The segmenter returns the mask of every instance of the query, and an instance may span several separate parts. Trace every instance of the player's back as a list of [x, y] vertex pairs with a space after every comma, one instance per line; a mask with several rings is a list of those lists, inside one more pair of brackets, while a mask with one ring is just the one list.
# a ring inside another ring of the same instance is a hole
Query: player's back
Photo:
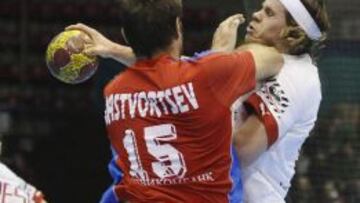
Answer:
[[[123, 179], [115, 188], [117, 195], [132, 202], [229, 202], [228, 195], [231, 188], [230, 170], [231, 162], [230, 150], [231, 138], [231, 120], [230, 103], [238, 96], [252, 89], [255, 83], [254, 65], [249, 52], [218, 60], [224, 57], [216, 54], [193, 61], [177, 61], [166, 55], [153, 60], [141, 61], [117, 76], [105, 89], [106, 103], [105, 119], [112, 146], [118, 155], [117, 164], [124, 173]], [[240, 74], [244, 78], [237, 78], [235, 83], [229, 76], [235, 67], [243, 63], [247, 64], [241, 72], [237, 70], [231, 74]], [[236, 85], [235, 89], [228, 88], [226, 83], [231, 86]], [[222, 94], [218, 91], [224, 91], [227, 87], [228, 92]], [[231, 60], [235, 58], [239, 58], [237, 63]], [[223, 81], [227, 76], [229, 81]], [[223, 70], [220, 70], [222, 62]], [[242, 62], [241, 58], [245, 58]]]

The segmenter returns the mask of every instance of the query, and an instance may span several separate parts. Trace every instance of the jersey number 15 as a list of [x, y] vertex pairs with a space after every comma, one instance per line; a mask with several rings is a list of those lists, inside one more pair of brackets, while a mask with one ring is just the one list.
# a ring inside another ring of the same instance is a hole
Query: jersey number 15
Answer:
[[[144, 128], [144, 137], [148, 153], [155, 157], [157, 161], [152, 162], [151, 164], [153, 172], [161, 179], [168, 178], [183, 178], [187, 170], [185, 163], [184, 158], [181, 152], [180, 152], [170, 144], [163, 144], [169, 141], [177, 139], [176, 129], [174, 125], [170, 124], [164, 124]], [[128, 155], [128, 159], [130, 163], [130, 170], [129, 172], [132, 177], [141, 179], [141, 180], [145, 181], [149, 179], [148, 173], [144, 169], [142, 165], [136, 140], [134, 131], [130, 129], [125, 131], [125, 136], [123, 139], [123, 143]]]

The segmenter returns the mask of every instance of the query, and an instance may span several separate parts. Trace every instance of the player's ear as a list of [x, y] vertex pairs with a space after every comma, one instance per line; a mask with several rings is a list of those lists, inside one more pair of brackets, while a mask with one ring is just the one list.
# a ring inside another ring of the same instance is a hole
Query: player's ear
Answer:
[[177, 33], [177, 37], [183, 36], [182, 35], [182, 31], [183, 27], [182, 26], [182, 22], [180, 17], [177, 17], [176, 20], [176, 25]]
[[285, 42], [285, 43], [289, 49], [292, 49], [294, 47], [299, 46], [304, 43], [307, 38], [306, 33], [298, 26], [289, 26], [285, 28], [284, 28], [281, 35]]
[[122, 36], [124, 39], [127, 45], [128, 44], [129, 46], [129, 43], [125, 33], [124, 28], [121, 28], [121, 32]]

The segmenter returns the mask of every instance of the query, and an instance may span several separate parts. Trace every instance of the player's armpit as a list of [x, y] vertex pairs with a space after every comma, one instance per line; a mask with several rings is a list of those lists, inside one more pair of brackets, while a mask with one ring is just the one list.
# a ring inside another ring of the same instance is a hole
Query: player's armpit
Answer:
[[237, 152], [243, 166], [246, 166], [254, 162], [261, 154], [267, 150], [268, 146], [268, 140], [266, 130], [264, 125], [261, 121], [257, 116], [253, 114], [254, 115], [250, 115], [240, 128], [235, 132], [234, 131], [233, 140], [234, 146]]

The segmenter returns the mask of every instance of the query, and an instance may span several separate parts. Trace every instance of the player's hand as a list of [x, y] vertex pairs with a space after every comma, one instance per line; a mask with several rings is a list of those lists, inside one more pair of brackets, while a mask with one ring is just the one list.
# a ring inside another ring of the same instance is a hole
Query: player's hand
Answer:
[[99, 56], [105, 58], [113, 57], [112, 56], [111, 47], [113, 47], [115, 43], [110, 40], [103, 35], [95, 29], [91, 27], [81, 23], [76, 23], [78, 24], [71, 25], [65, 28], [65, 30], [79, 30], [83, 32], [88, 35], [83, 35], [81, 36], [83, 40], [84, 40], [86, 44], [84, 52], [89, 55], [94, 56]]
[[229, 52], [234, 50], [236, 45], [238, 29], [239, 25], [243, 24], [245, 21], [244, 15], [240, 14], [236, 14], [229, 17], [220, 24], [215, 32], [213, 37], [212, 46], [211, 50], [216, 51]]
[[33, 200], [35, 203], [47, 203], [47, 201], [46, 201], [44, 196], [42, 192], [40, 191], [36, 191], [34, 195]]
[[136, 59], [135, 55], [130, 47], [119, 44], [114, 42], [110, 40], [104, 36], [99, 32], [93, 28], [81, 23], [76, 24], [68, 26], [65, 30], [78, 30], [83, 31], [86, 35], [81, 36], [86, 43], [84, 52], [91, 56], [99, 56], [105, 58], [111, 58], [120, 62], [128, 66], [132, 65]]

